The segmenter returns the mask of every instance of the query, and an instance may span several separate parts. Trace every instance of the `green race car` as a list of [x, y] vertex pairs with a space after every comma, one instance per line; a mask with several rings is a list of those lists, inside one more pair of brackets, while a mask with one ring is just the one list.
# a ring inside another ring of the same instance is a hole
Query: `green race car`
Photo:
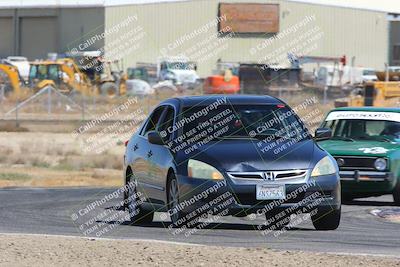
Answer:
[[340, 174], [342, 189], [342, 197], [346, 200], [350, 200], [354, 198], [361, 197], [378, 196], [386, 194], [393, 194], [394, 201], [396, 205], [400, 205], [400, 108], [384, 108], [365, 107], [361, 108], [338, 108], [329, 112], [322, 124], [322, 128], [331, 128], [332, 134], [330, 139], [319, 142], [319, 145], [331, 154], [336, 160], [340, 169]]

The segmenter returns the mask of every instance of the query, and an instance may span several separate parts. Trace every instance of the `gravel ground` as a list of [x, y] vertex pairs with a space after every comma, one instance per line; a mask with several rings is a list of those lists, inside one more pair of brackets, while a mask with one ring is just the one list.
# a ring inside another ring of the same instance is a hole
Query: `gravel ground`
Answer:
[[294, 266], [298, 267], [307, 266], [366, 266], [400, 266], [400, 259], [384, 257], [371, 256], [337, 255], [331, 254], [288, 251], [280, 251], [261, 248], [244, 248], [222, 247], [176, 244], [172, 243], [129, 240], [91, 239], [75, 237], [28, 235], [0, 234], [0, 266], [136, 266], [259, 266]]

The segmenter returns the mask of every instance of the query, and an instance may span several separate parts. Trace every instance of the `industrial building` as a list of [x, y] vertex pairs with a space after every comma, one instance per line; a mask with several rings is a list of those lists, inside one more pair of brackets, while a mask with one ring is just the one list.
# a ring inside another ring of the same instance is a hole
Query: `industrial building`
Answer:
[[210, 74], [218, 61], [229, 62], [256, 62], [269, 61], [268, 64], [287, 65], [286, 53], [296, 52], [312, 56], [339, 57], [345, 54], [348, 61], [360, 66], [383, 69], [386, 62], [392, 65], [400, 64], [400, 6], [394, 1], [363, 1], [371, 3], [360, 4], [360, 1], [282, 0], [188, 0], [184, 1], [158, 0], [125, 0], [119, 1], [105, 0], [49, 0], [37, 2], [28, 0], [20, 1], [7, 0], [0, 2], [0, 58], [12, 55], [25, 56], [32, 60], [46, 57], [49, 52], [61, 53], [79, 51], [102, 50], [107, 58], [123, 58], [125, 67], [134, 66], [137, 62], [156, 63], [159, 56], [186, 56], [191, 60], [197, 62], [199, 75], [203, 77]]

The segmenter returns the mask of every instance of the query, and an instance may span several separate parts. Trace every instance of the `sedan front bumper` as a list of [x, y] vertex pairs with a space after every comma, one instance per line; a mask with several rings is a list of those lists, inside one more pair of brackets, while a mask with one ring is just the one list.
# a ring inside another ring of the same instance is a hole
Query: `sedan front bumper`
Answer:
[[258, 181], [251, 184], [236, 184], [228, 178], [218, 181], [199, 179], [183, 176], [178, 176], [180, 203], [185, 203], [186, 212], [190, 212], [194, 210], [201, 210], [205, 207], [211, 208], [217, 206], [217, 210], [224, 209], [228, 210], [226, 215], [243, 216], [253, 213], [259, 214], [266, 213], [275, 213], [284, 210], [296, 210], [300, 209], [304, 212], [310, 211], [316, 208], [327, 210], [339, 209], [341, 204], [339, 175], [335, 174], [333, 175], [321, 176], [317, 178], [305, 178], [303, 182], [297, 181], [293, 184], [288, 181], [276, 181], [275, 184], [285, 184], [286, 192], [286, 199], [278, 200], [256, 200], [256, 185], [265, 181]]

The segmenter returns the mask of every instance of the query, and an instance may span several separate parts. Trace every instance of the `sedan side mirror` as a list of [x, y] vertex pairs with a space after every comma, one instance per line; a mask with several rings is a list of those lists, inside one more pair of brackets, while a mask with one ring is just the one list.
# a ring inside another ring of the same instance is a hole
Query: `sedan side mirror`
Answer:
[[332, 136], [332, 130], [329, 128], [317, 128], [315, 132], [314, 139], [317, 141], [321, 141], [330, 139]]
[[164, 141], [162, 139], [160, 135], [157, 131], [150, 131], [147, 136], [148, 138], [149, 143], [157, 145], [164, 145]]

